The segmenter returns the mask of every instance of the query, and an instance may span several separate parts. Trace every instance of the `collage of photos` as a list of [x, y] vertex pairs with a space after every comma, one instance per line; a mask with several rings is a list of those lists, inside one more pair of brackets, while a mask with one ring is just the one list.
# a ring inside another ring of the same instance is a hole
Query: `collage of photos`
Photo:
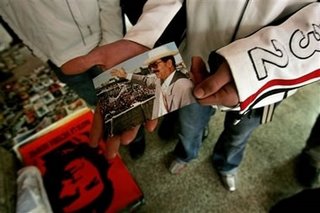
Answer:
[[86, 107], [85, 102], [81, 99], [69, 88], [64, 84], [59, 81], [51, 69], [44, 65], [35, 69], [29, 75], [20, 77], [19, 79], [10, 81], [3, 84], [1, 90], [1, 108], [0, 119], [1, 145], [9, 148], [16, 144], [26, 141], [28, 138], [40, 131], [50, 126], [50, 125], [82, 108]]
[[102, 73], [93, 80], [103, 116], [104, 114], [105, 134], [110, 135], [119, 133], [125, 130], [142, 123], [147, 120], [158, 118], [168, 113], [195, 102], [195, 100], [192, 94], [193, 84], [189, 77], [188, 71], [175, 44], [171, 42], [134, 57]]

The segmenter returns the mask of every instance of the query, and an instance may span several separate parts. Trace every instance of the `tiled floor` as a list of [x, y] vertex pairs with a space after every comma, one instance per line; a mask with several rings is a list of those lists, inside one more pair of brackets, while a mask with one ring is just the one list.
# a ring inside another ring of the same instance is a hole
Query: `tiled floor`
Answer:
[[217, 175], [212, 168], [210, 158], [212, 149], [217, 138], [222, 130], [224, 113], [219, 112], [210, 120], [210, 132], [200, 151], [198, 159], [194, 160], [181, 175], [171, 175], [168, 171], [169, 152], [173, 150], [176, 141], [161, 141], [156, 132], [147, 135], [147, 147], [145, 155], [140, 159], [135, 161], [131, 160], [124, 146], [121, 151], [124, 160], [140, 186], [145, 196], [145, 203], [137, 212], [230, 212], [234, 213], [251, 212], [268, 212], [269, 208], [279, 199], [297, 192], [303, 188], [295, 181], [293, 172], [294, 160], [303, 147], [306, 139], [320, 110], [320, 83], [315, 83], [301, 89], [294, 95], [283, 102], [276, 111], [273, 122], [260, 127], [255, 131], [249, 141], [244, 159], [239, 172], [238, 189], [234, 192], [228, 192], [222, 186]]

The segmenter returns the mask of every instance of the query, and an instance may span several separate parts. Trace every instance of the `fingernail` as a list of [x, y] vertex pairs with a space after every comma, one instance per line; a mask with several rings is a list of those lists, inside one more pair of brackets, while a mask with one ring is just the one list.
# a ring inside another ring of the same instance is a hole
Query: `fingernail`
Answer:
[[201, 88], [196, 88], [194, 91], [194, 93], [195, 97], [200, 98], [202, 98], [203, 97], [205, 93], [203, 89]]

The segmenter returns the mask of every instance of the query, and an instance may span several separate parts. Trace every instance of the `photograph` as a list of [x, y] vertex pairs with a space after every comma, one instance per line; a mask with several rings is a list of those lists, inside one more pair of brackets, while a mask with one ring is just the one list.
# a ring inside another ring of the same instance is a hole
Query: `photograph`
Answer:
[[120, 133], [125, 130], [142, 123], [147, 120], [158, 118], [168, 113], [195, 102], [195, 100], [192, 94], [193, 83], [189, 77], [188, 71], [174, 42], [171, 42], [139, 55], [113, 67], [100, 74], [93, 80], [100, 106], [101, 111], [104, 117], [105, 131], [108, 135]]
[[50, 91], [46, 91], [42, 96], [42, 98], [45, 104], [49, 104], [55, 100], [55, 99], [51, 92]]

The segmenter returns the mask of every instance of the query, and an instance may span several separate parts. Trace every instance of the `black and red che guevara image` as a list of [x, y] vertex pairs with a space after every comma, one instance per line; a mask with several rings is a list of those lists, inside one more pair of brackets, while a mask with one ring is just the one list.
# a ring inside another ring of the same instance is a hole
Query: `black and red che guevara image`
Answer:
[[88, 145], [89, 137], [89, 133], [93, 116], [91, 110], [67, 123], [53, 131], [29, 143], [21, 145], [18, 150], [24, 164], [27, 165], [33, 165], [40, 169], [43, 179], [45, 188], [52, 208], [54, 212], [92, 212], [101, 213], [118, 212], [124, 210], [129, 210], [133, 207], [143, 202], [143, 195], [141, 190], [119, 156], [118, 156], [110, 162], [107, 161], [103, 151], [103, 145], [96, 148], [92, 148]]

